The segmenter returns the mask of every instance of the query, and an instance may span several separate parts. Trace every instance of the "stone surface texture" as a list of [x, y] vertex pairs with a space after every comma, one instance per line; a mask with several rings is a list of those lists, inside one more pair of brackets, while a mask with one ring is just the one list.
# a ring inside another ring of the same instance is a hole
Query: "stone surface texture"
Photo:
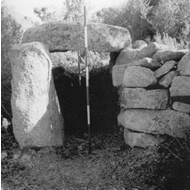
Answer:
[[168, 73], [160, 79], [159, 83], [162, 87], [167, 88], [171, 85], [172, 81], [175, 77], [179, 75], [179, 72], [175, 71], [171, 71]]
[[156, 76], [155, 78], [154, 72], [147, 68], [146, 68], [139, 66], [130, 66], [132, 67], [128, 67], [125, 71], [123, 78], [122, 86], [127, 87], [147, 87], [156, 83], [157, 81]]
[[182, 138], [186, 138], [187, 135], [190, 131], [190, 117], [188, 114], [179, 112], [172, 110], [146, 110], [136, 109], [132, 109], [130, 110], [123, 111], [119, 114], [118, 119], [118, 123], [125, 127], [126, 128], [135, 131], [152, 134], [161, 134], [161, 135], [165, 134], [173, 137]]
[[10, 58], [12, 69], [12, 96], [11, 101], [13, 116], [12, 122], [13, 124], [13, 131], [16, 138], [21, 148], [26, 147], [30, 147], [59, 146], [63, 145], [63, 119], [60, 111], [56, 93], [51, 72], [52, 65], [48, 51], [48, 50], [45, 46], [38, 42], [33, 42], [14, 46], [11, 50]]
[[167, 105], [168, 101], [168, 90], [161, 89], [151, 90], [146, 90], [142, 88], [123, 88], [121, 92], [120, 99], [120, 106], [126, 108], [136, 108], [155, 109], [165, 109]]
[[126, 128], [124, 130], [124, 137], [125, 143], [129, 145], [129, 146], [133, 148], [134, 147], [140, 147], [145, 148], [147, 147], [159, 145], [164, 139], [162, 137], [158, 137], [155, 135], [147, 134], [143, 133], [139, 133], [131, 131]]
[[153, 58], [158, 60], [162, 62], [165, 62], [171, 60], [175, 60], [177, 61], [181, 59], [185, 54], [188, 50], [184, 49], [186, 50], [166, 50], [168, 51], [164, 50], [161, 50], [157, 52], [153, 55]]
[[[35, 41], [43, 43], [47, 46], [50, 51], [62, 51], [69, 50], [76, 51], [84, 49], [84, 29], [83, 25], [79, 23], [57, 22], [51, 22], [32, 28], [28, 29], [24, 34], [22, 41], [22, 43], [34, 42]], [[99, 52], [110, 52], [117, 51], [123, 48], [132, 46], [131, 43], [131, 37], [129, 31], [125, 28], [103, 24], [97, 23], [88, 23], [88, 49], [92, 51]]]
[[141, 49], [133, 49], [129, 47], [126, 48], [121, 51], [116, 61], [116, 65], [128, 64], [128, 63], [139, 60], [139, 59], [143, 59], [143, 58], [147, 57], [151, 58], [153, 54], [154, 54], [159, 50], [168, 48], [166, 47], [168, 46], [157, 44], [159, 43], [154, 42], [152, 43], [151, 43], [147, 46]]
[[147, 43], [145, 41], [141, 40], [137, 40], [132, 44], [132, 48], [135, 49], [141, 49], [145, 47], [147, 47]]
[[180, 75], [190, 76], [190, 50], [189, 52], [184, 55], [186, 56], [182, 56], [184, 57], [179, 61], [178, 66], [177, 68], [180, 73]]
[[158, 69], [155, 71], [155, 75], [157, 79], [158, 78], [169, 72], [169, 71], [178, 63], [172, 60], [165, 62], [164, 65], [163, 65]]
[[178, 111], [186, 113], [190, 113], [190, 104], [188, 104], [180, 102], [174, 102], [172, 106], [173, 109]]
[[171, 85], [170, 90], [170, 94], [172, 97], [177, 96], [190, 96], [190, 77], [186, 76], [178, 76], [174, 78]]

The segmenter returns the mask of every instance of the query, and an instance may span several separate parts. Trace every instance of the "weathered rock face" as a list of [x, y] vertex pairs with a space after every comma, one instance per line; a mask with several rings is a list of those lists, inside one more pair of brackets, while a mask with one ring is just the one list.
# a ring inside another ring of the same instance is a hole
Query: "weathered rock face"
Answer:
[[150, 57], [151, 58], [153, 54], [155, 54], [158, 50], [168, 48], [164, 45], [161, 45], [155, 42], [151, 43], [148, 46], [141, 49], [133, 49], [129, 47], [122, 50], [119, 55], [116, 61], [116, 65], [128, 64], [129, 63], [133, 61], [138, 61], [136, 60], [142, 59], [146, 57]]
[[158, 78], [169, 72], [169, 71], [178, 63], [172, 60], [170, 61], [168, 61], [163, 64], [165, 65], [163, 65], [158, 69], [155, 71], [155, 75], [157, 79]]
[[146, 90], [142, 88], [123, 88], [121, 92], [120, 98], [121, 104], [120, 102], [121, 107], [128, 108], [137, 108], [154, 109], [165, 109], [167, 105], [168, 99], [168, 92], [169, 91], [160, 89], [161, 90]]
[[175, 71], [172, 71], [168, 73], [164, 76], [163, 76], [159, 82], [159, 83], [162, 87], [167, 88], [171, 85], [172, 81], [175, 77], [179, 75], [179, 72]]
[[190, 104], [188, 104], [180, 102], [174, 102], [172, 106], [173, 109], [178, 111], [186, 113], [190, 113]]
[[186, 76], [177, 76], [179, 77], [175, 77], [172, 82], [170, 89], [170, 94], [172, 97], [175, 96], [190, 96], [190, 77]]
[[131, 130], [136, 131], [153, 134], [165, 134], [173, 137], [182, 138], [186, 138], [187, 133], [189, 133], [190, 129], [190, 117], [188, 114], [175, 111], [171, 110], [143, 110], [143, 111], [139, 109], [132, 109], [130, 110], [126, 110], [125, 112], [121, 112], [118, 117], [118, 123], [125, 127], [126, 128]]
[[[58, 22], [50, 22], [30, 29], [25, 32], [21, 43], [25, 43], [37, 41], [44, 43], [48, 47], [50, 51], [63, 51], [67, 50], [76, 51], [84, 49], [84, 30], [83, 25], [78, 23]], [[123, 48], [131, 46], [131, 37], [129, 32], [127, 29], [120, 27], [97, 23], [88, 23], [88, 49], [92, 51], [99, 52], [112, 52], [117, 51]]]
[[164, 141], [164, 139], [160, 137], [158, 137], [155, 135], [153, 135], [142, 133], [133, 132], [129, 130], [126, 127], [124, 130], [124, 137], [125, 143], [129, 145], [131, 147], [140, 147], [144, 148], [152, 146], [155, 146], [159, 144]]
[[178, 66], [179, 67], [177, 67], [180, 73], [180, 75], [183, 75], [190, 76], [190, 50], [189, 52], [184, 55], [186, 56], [182, 56], [184, 57], [179, 61]]
[[60, 112], [51, 72], [52, 65], [47, 48], [43, 44], [36, 42], [31, 43], [27, 43], [22, 45], [14, 46], [11, 51], [10, 57], [12, 69], [12, 74], [13, 78], [12, 83], [12, 97], [11, 101], [13, 116], [12, 123], [13, 121], [13, 126], [14, 134], [21, 148], [28, 146], [35, 146], [39, 147], [48, 146], [61, 146], [63, 143], [63, 120], [62, 116]]
[[122, 86], [127, 87], [147, 87], [156, 83], [157, 81], [156, 76], [155, 78], [154, 72], [147, 68], [146, 68], [139, 66], [130, 66], [132, 67], [128, 67], [125, 72], [123, 78]]
[[179, 60], [184, 56], [187, 51], [188, 50], [166, 50], [168, 51], [164, 50], [161, 50], [157, 52], [153, 55], [153, 58], [158, 60], [162, 62], [165, 62], [170, 60], [174, 60], [178, 61]]
[[122, 84], [123, 78], [125, 71], [128, 67], [127, 65], [114, 65], [112, 71], [112, 80], [113, 86], [120, 86]]

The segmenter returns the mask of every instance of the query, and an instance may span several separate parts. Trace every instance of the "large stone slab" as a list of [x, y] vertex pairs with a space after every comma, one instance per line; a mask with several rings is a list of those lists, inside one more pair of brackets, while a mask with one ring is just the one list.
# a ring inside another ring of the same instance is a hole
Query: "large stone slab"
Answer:
[[178, 76], [174, 78], [171, 85], [170, 90], [170, 94], [172, 97], [177, 96], [190, 96], [190, 77], [186, 76]]
[[179, 61], [185, 54], [188, 50], [184, 49], [186, 50], [160, 50], [153, 55], [153, 58], [158, 60], [164, 63], [165, 62], [170, 60], [174, 60]]
[[190, 50], [189, 52], [185, 54], [185, 57], [184, 55], [180, 61], [179, 60], [178, 67], [177, 68], [180, 73], [180, 75], [190, 76]]
[[178, 111], [186, 113], [190, 113], [190, 104], [188, 104], [180, 102], [174, 102], [172, 106], [173, 109]]
[[155, 75], [157, 79], [158, 78], [169, 72], [173, 67], [174, 69], [174, 66], [178, 63], [172, 60], [169, 61], [165, 62], [164, 65], [163, 65], [158, 69], [155, 71]]
[[160, 144], [160, 143], [164, 141], [164, 138], [160, 137], [159, 137], [156, 135], [152, 135], [143, 133], [139, 133], [131, 131], [126, 128], [124, 130], [124, 137], [125, 143], [129, 145], [129, 146], [133, 148], [134, 147], [140, 147], [144, 148], [152, 146], [156, 146]]
[[177, 71], [171, 71], [168, 73], [160, 79], [159, 83], [162, 87], [167, 88], [171, 85], [172, 81], [175, 77], [179, 75], [179, 72]]
[[173, 137], [182, 138], [186, 138], [187, 135], [190, 131], [190, 117], [188, 114], [179, 112], [172, 110], [150, 110], [134, 109], [130, 109], [132, 110], [121, 111], [121, 112], [118, 117], [118, 123], [125, 127], [126, 128], [131, 130], [136, 131], [153, 134], [160, 134], [164, 135], [165, 134]]
[[[32, 42], [36, 41], [44, 43], [49, 49], [51, 51], [62, 51], [69, 50], [76, 51], [84, 49], [84, 28], [82, 24], [78, 23], [58, 22], [51, 22], [32, 28], [28, 29], [24, 34], [22, 41], [24, 43]], [[87, 31], [88, 31], [88, 49], [92, 51], [99, 52], [110, 52], [117, 51], [123, 48], [131, 46], [131, 37], [129, 31], [125, 28], [103, 24], [97, 23], [89, 23]]]
[[45, 46], [38, 42], [33, 42], [14, 46], [11, 51], [10, 56], [13, 77], [12, 82], [12, 94], [11, 103], [13, 115], [12, 124], [13, 122], [13, 131], [16, 138], [21, 148], [29, 146], [31, 147], [36, 146], [36, 147], [53, 146], [59, 146], [63, 145], [63, 119], [60, 110], [56, 92], [51, 72], [52, 64], [48, 50]]
[[146, 90], [142, 88], [123, 88], [121, 92], [120, 99], [120, 106], [126, 108], [136, 108], [155, 109], [165, 109], [167, 105], [168, 101], [168, 90], [161, 89], [153, 90]]
[[129, 47], [126, 48], [122, 50], [117, 58], [116, 63], [116, 65], [128, 64], [128, 63], [142, 59], [146, 57], [150, 57], [150, 58], [159, 50], [163, 49], [167, 49], [168, 47], [164, 45], [159, 44], [155, 42], [151, 43], [148, 46], [141, 49], [133, 49]]
[[147, 68], [146, 68], [139, 66], [131, 66], [126, 69], [123, 77], [122, 86], [127, 87], [147, 87], [156, 83], [157, 81], [156, 76], [155, 78], [154, 72]]

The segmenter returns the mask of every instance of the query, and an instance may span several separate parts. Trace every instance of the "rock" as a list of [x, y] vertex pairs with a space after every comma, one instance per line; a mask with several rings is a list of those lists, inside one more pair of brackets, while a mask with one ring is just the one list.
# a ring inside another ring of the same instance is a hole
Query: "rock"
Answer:
[[12, 121], [14, 134], [21, 148], [26, 147], [30, 147], [59, 146], [63, 145], [63, 119], [60, 110], [56, 92], [54, 85], [52, 74], [52, 65], [48, 51], [45, 46], [38, 42], [33, 42], [14, 46], [11, 51], [10, 55], [10, 59], [12, 68], [12, 74], [13, 78], [12, 83], [12, 95], [11, 102], [13, 117]]
[[155, 135], [148, 134], [142, 133], [133, 132], [131, 131], [126, 128], [124, 130], [124, 137], [125, 143], [129, 145], [129, 146], [133, 148], [134, 147], [140, 147], [145, 148], [147, 147], [159, 145], [160, 143], [164, 141], [164, 139], [160, 137], [158, 137]]
[[181, 75], [190, 76], [190, 50], [189, 52], [185, 54], [185, 57], [184, 55], [180, 61], [179, 60], [178, 67], [177, 68], [180, 74]]
[[155, 42], [151, 43], [148, 46], [141, 49], [133, 49], [129, 47], [126, 48], [122, 50], [121, 51], [118, 57], [117, 56], [116, 65], [118, 65], [127, 64], [131, 62], [139, 60], [144, 58], [147, 57], [151, 58], [158, 50], [162, 49], [166, 49], [167, 47], [167, 46], [159, 44]]
[[155, 75], [157, 79], [158, 78], [169, 72], [169, 71], [178, 63], [172, 60], [170, 61], [168, 61], [163, 64], [165, 65], [163, 65], [158, 69], [155, 71]]
[[158, 60], [159, 61], [163, 62], [163, 63], [167, 61], [172, 60], [179, 61], [185, 54], [188, 50], [160, 50], [154, 54], [153, 57], [153, 58]]
[[173, 109], [178, 111], [186, 113], [190, 113], [190, 104], [188, 104], [180, 102], [174, 102], [172, 106]]
[[120, 86], [122, 84], [123, 78], [125, 71], [126, 70], [128, 66], [126, 65], [114, 65], [112, 71], [112, 80], [113, 86]]
[[21, 164], [26, 165], [24, 166], [32, 168], [34, 165], [32, 162], [32, 159], [30, 155], [24, 154], [21, 158], [20, 160]]
[[158, 61], [147, 57], [136, 61], [131, 62], [127, 64], [128, 68], [130, 66], [140, 66], [152, 69], [152, 70], [155, 69], [159, 68], [161, 65]]
[[5, 159], [5, 157], [6, 159], [8, 155], [7, 152], [3, 151], [2, 153], [1, 151], [1, 160]]
[[135, 131], [144, 132], [142, 133], [157, 134], [163, 135], [165, 134], [173, 137], [182, 138], [186, 138], [187, 135], [190, 131], [190, 117], [188, 114], [179, 112], [172, 110], [148, 110], [136, 109], [132, 109], [130, 110], [126, 110], [124, 113], [123, 111], [119, 114], [118, 119], [118, 123], [125, 127], [126, 128]]
[[190, 96], [190, 77], [186, 76], [178, 76], [174, 78], [171, 85], [170, 90], [170, 95], [171, 97], [178, 96]]
[[[63, 22], [49, 22], [36, 27], [31, 28], [26, 31], [23, 36], [22, 43], [34, 42], [35, 41], [43, 43], [47, 46], [50, 52], [55, 51], [64, 51], [69, 50], [73, 51], [84, 50], [84, 28], [82, 24], [75, 22], [77, 23], [71, 22], [73, 23]], [[103, 24], [97, 23], [89, 23], [87, 28], [88, 34], [88, 50], [99, 52], [111, 52], [119, 50], [123, 48], [131, 46], [131, 37], [129, 31], [125, 28]]]
[[151, 90], [146, 90], [142, 88], [123, 88], [123, 91], [122, 89], [120, 99], [121, 101], [121, 107], [128, 108], [138, 108], [155, 109], [165, 109], [167, 105], [168, 99], [168, 91], [163, 89]]
[[132, 48], [135, 49], [141, 49], [145, 47], [147, 47], [147, 43], [145, 41], [141, 40], [137, 40], [132, 44]]
[[146, 68], [139, 66], [131, 66], [126, 69], [123, 78], [122, 85], [125, 87], [147, 87], [156, 83], [157, 81], [156, 76], [155, 78], [154, 72], [147, 68]]
[[175, 77], [179, 75], [179, 72], [175, 71], [171, 71], [168, 73], [164, 76], [163, 76], [159, 82], [159, 83], [162, 87], [167, 88], [171, 85], [172, 81]]

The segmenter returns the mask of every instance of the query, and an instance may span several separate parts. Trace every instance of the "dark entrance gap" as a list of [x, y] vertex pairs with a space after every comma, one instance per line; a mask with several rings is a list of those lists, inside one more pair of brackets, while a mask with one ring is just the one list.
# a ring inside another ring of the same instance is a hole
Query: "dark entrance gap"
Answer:
[[[85, 132], [87, 134], [87, 122], [86, 99], [86, 91], [85, 76], [82, 76], [81, 81], [81, 86], [79, 86], [78, 75], [77, 73], [73, 73], [66, 70], [62, 67], [57, 67], [52, 70], [54, 79], [54, 82], [58, 97], [61, 109], [64, 119], [64, 129], [66, 135], [73, 135], [84, 136]], [[118, 93], [116, 88], [112, 84], [112, 80], [109, 67], [107, 66], [103, 66], [99, 68], [93, 68], [90, 72], [90, 98], [91, 126], [91, 130], [92, 134], [101, 133], [107, 133], [112, 131], [117, 124], [117, 116], [119, 112], [118, 97]]]

